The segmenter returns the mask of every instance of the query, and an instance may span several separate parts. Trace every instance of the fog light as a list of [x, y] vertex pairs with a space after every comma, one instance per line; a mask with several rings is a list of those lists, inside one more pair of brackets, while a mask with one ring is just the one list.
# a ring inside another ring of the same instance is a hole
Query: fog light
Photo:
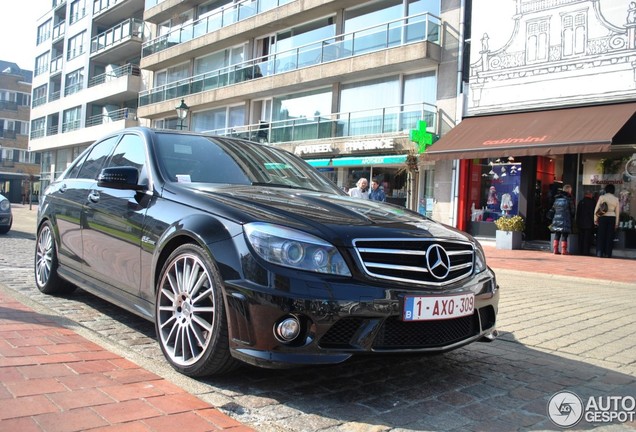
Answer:
[[274, 330], [274, 334], [279, 341], [283, 342], [289, 342], [297, 338], [300, 333], [301, 327], [299, 322], [296, 317], [291, 316], [286, 318], [281, 321], [276, 325]]

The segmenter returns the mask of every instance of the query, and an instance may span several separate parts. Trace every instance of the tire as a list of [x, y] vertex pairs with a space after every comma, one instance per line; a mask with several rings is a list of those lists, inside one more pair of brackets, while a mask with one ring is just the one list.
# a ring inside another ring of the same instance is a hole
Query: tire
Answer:
[[163, 266], [156, 291], [155, 324], [158, 339], [164, 355], [174, 369], [185, 375], [192, 377], [201, 377], [229, 372], [238, 365], [238, 361], [231, 356], [229, 348], [228, 328], [219, 272], [209, 256], [199, 245], [185, 244], [175, 249]]
[[0, 227], [0, 234], [4, 234], [8, 233], [11, 227], [11, 225], [6, 226]]
[[42, 293], [51, 295], [68, 294], [73, 292], [77, 287], [60, 278], [57, 271], [58, 267], [58, 263], [57, 252], [51, 224], [47, 221], [39, 229], [36, 244], [34, 265], [36, 286]]

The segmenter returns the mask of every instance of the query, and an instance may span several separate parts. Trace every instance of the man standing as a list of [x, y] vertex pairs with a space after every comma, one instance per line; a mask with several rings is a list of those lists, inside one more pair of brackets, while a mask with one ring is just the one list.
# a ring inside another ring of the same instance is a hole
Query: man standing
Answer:
[[386, 200], [386, 196], [383, 190], [379, 187], [379, 183], [375, 180], [373, 180], [371, 184], [371, 190], [369, 193], [369, 199], [371, 200], [385, 202]]
[[591, 191], [586, 191], [583, 198], [578, 202], [576, 213], [576, 221], [579, 232], [579, 255], [589, 255], [593, 237], [593, 232], [595, 227], [594, 222], [594, 209], [596, 204]]
[[355, 188], [351, 188], [348, 193], [350, 197], [357, 198], [369, 199], [368, 180], [365, 178], [360, 178], [357, 182]]

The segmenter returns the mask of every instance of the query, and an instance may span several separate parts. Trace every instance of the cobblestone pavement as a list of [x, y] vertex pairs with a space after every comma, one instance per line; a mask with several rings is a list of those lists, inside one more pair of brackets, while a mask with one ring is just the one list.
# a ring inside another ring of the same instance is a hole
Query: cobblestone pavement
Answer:
[[[497, 270], [501, 299], [498, 326], [502, 335], [494, 343], [477, 343], [443, 355], [372, 358], [358, 358], [340, 365], [286, 370], [268, 370], [245, 367], [230, 376], [196, 380], [175, 373], [166, 363], [155, 339], [153, 325], [80, 290], [67, 297], [44, 296], [35, 288], [32, 267], [35, 237], [14, 230], [0, 239], [0, 288], [9, 289], [16, 298], [39, 312], [58, 317], [69, 327], [97, 343], [170, 380], [244, 424], [263, 432], [294, 431], [410, 431], [433, 430], [470, 431], [561, 430], [547, 417], [547, 405], [551, 395], [564, 390], [574, 392], [585, 402], [591, 397], [621, 396], [636, 397], [636, 317], [633, 300], [636, 284], [622, 283], [605, 284], [599, 281], [505, 270]], [[636, 421], [610, 424], [589, 422], [584, 418], [573, 430], [636, 430]]]

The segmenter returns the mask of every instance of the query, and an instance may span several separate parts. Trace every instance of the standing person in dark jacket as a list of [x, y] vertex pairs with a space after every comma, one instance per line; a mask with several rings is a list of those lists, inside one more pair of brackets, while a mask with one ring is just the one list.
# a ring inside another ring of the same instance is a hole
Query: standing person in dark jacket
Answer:
[[579, 255], [589, 255], [592, 242], [594, 227], [595, 229], [594, 218], [594, 210], [596, 203], [590, 191], [585, 192], [584, 196], [578, 203], [576, 211], [576, 221], [579, 232]]
[[557, 193], [553, 206], [554, 214], [550, 228], [551, 232], [555, 234], [555, 238], [552, 245], [553, 253], [559, 255], [559, 242], [561, 247], [561, 254], [568, 255], [567, 246], [567, 240], [569, 235], [572, 231], [573, 222], [575, 213], [575, 205], [571, 195], [572, 187], [568, 184], [563, 187], [561, 192]]
[[386, 196], [384, 192], [379, 186], [379, 185], [378, 181], [374, 179], [371, 183], [371, 189], [369, 193], [369, 199], [371, 200], [385, 202], [386, 200]]

